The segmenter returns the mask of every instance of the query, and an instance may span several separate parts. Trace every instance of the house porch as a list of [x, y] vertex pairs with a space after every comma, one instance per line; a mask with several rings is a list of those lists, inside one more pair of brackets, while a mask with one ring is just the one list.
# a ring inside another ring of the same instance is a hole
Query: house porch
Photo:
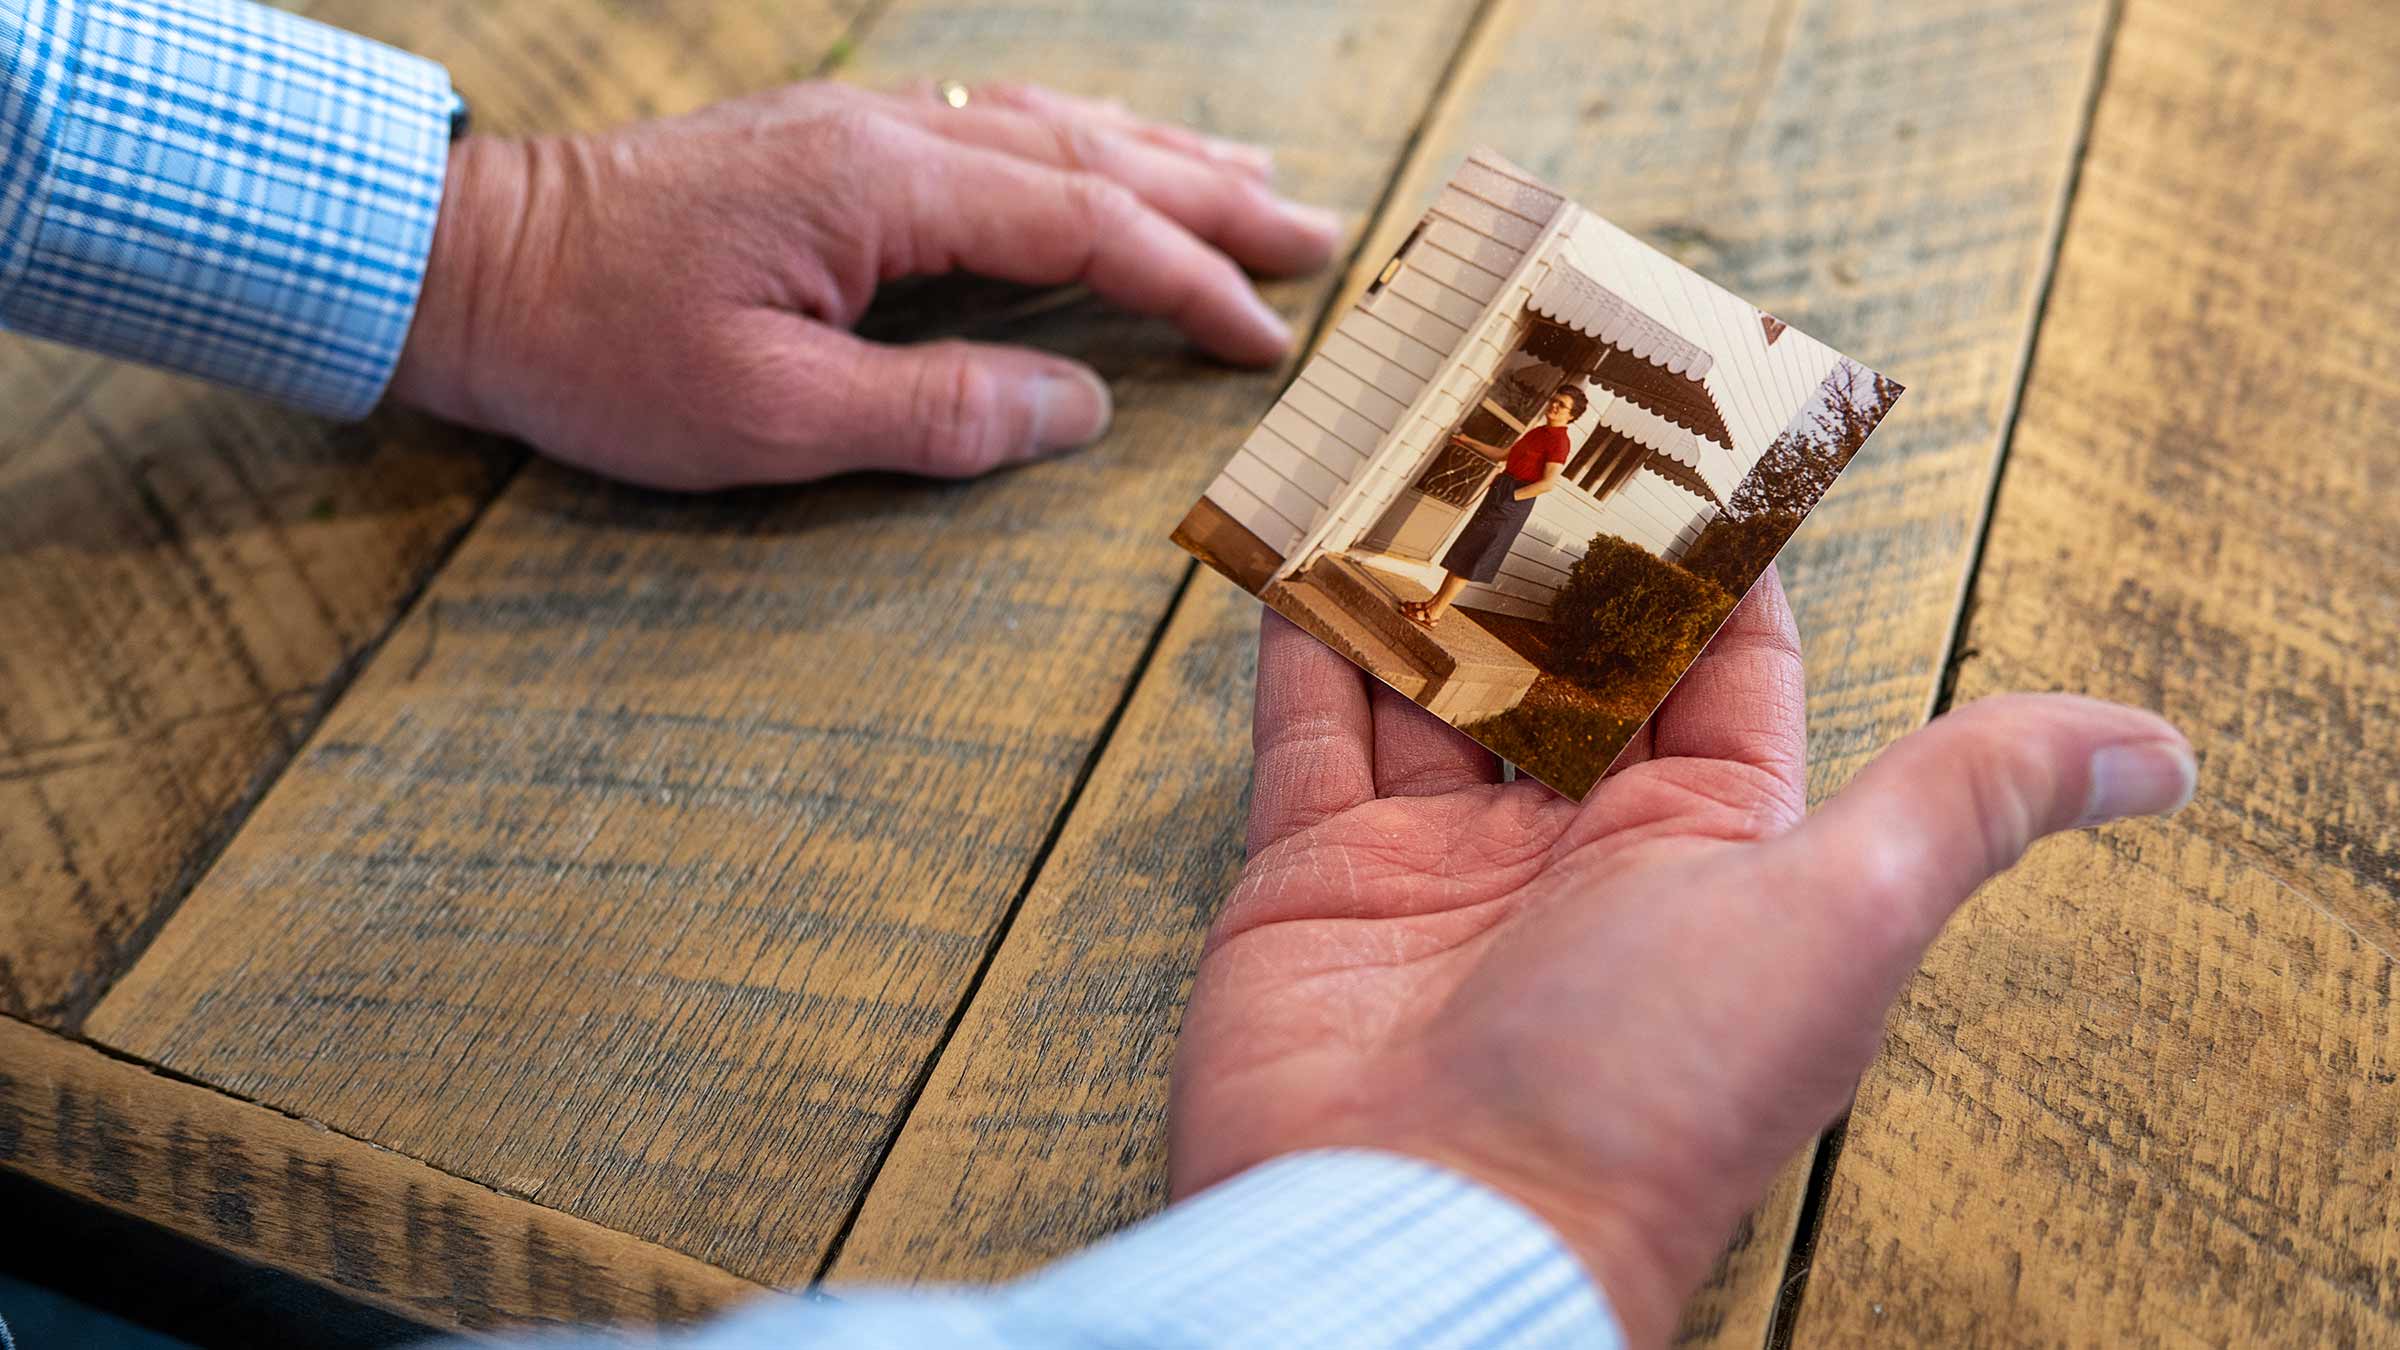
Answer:
[[1399, 613], [1401, 602], [1429, 598], [1439, 570], [1382, 555], [1324, 554], [1296, 576], [1270, 587], [1264, 598], [1323, 641], [1447, 721], [1463, 725], [1505, 712], [1522, 700], [1540, 673], [1530, 662], [1455, 606], [1430, 630]]

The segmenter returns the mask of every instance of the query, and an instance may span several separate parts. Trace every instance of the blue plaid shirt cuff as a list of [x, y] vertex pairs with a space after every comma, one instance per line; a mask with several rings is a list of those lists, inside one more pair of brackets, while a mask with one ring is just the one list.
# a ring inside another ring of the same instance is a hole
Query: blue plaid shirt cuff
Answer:
[[1067, 1332], [1053, 1343], [1163, 1346], [1412, 1347], [1575, 1347], [1622, 1350], [1623, 1338], [1604, 1296], [1553, 1231], [1511, 1201], [1443, 1169], [1401, 1156], [1361, 1151], [1323, 1151], [1289, 1156], [1254, 1169], [1013, 1286], [1005, 1303]]
[[0, 327], [203, 377], [336, 417], [360, 417], [382, 397], [410, 326], [437, 217], [457, 99], [442, 67], [383, 45], [244, 0], [0, 0]]
[[[665, 1350], [864, 1350], [1093, 1350], [1097, 1347], [1153, 1347], [1166, 1350], [1269, 1346], [1284, 1350], [1367, 1350], [1403, 1346], [1428, 1350], [1624, 1350], [1624, 1337], [1604, 1296], [1551, 1230], [1513, 1203], [1448, 1171], [1401, 1156], [1334, 1149], [1297, 1154], [1260, 1166], [1014, 1284], [990, 1290], [840, 1290], [830, 1295], [762, 1299], [697, 1329], [638, 1340]], [[623, 1350], [627, 1342], [614, 1332], [504, 1342], [528, 1350]]]

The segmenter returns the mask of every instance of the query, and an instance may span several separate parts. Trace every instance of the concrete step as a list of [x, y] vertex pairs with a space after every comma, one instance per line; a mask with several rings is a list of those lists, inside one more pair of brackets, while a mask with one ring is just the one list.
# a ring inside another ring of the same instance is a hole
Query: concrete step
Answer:
[[1439, 646], [1449, 664], [1448, 679], [1455, 682], [1529, 688], [1534, 674], [1526, 659], [1478, 622], [1468, 610], [1455, 606], [1430, 631], [1397, 613], [1395, 600], [1427, 599], [1431, 592], [1414, 577], [1367, 559], [1351, 557], [1339, 560], [1360, 579], [1360, 586], [1346, 587], [1337, 593], [1356, 602], [1367, 587], [1376, 588], [1372, 599], [1381, 599], [1373, 610], [1402, 625], [1412, 652], [1428, 641]]
[[1386, 644], [1407, 653], [1416, 666], [1438, 676], [1447, 677], [1456, 669], [1456, 655], [1433, 634], [1399, 612], [1398, 605], [1404, 599], [1424, 599], [1423, 594], [1401, 595], [1394, 587], [1407, 585], [1395, 577], [1387, 578], [1339, 554], [1328, 554], [1308, 568], [1307, 579], [1319, 585], [1357, 619], [1370, 627]]
[[1492, 672], [1487, 679], [1483, 671], [1460, 673], [1433, 688], [1425, 696], [1414, 696], [1430, 711], [1455, 725], [1464, 727], [1510, 710], [1522, 701], [1537, 677], [1537, 673], [1529, 664], [1513, 670]]
[[1265, 596], [1270, 605], [1336, 651], [1385, 681], [1410, 699], [1422, 701], [1441, 681], [1441, 676], [1417, 663], [1412, 655], [1383, 640], [1379, 631], [1360, 622], [1343, 603], [1310, 579], [1299, 579], [1270, 586]]

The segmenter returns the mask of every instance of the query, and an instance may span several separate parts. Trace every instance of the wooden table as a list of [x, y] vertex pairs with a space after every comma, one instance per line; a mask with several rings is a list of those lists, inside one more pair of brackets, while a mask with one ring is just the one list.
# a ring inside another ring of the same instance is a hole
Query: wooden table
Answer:
[[[1007, 1275], [1156, 1207], [1166, 1072], [1198, 939], [1238, 860], [1255, 606], [1163, 539], [1283, 378], [1211, 369], [1162, 328], [1068, 300], [969, 289], [902, 301], [884, 331], [1024, 338], [1094, 360], [1121, 398], [1115, 432], [1090, 454], [963, 487], [878, 479], [688, 501], [616, 489], [403, 415], [336, 429], [181, 381], [17, 341], [0, 354], [0, 1161], [18, 1173], [433, 1324], [687, 1317], [763, 1285]], [[321, 2], [314, 11], [446, 60], [491, 129], [594, 125], [817, 72], [1044, 78], [1277, 147], [1286, 186], [1362, 221], [1348, 270], [1272, 289], [1304, 331], [1372, 271], [1466, 147], [1488, 142], [1738, 291], [1908, 382], [1913, 392], [1786, 557], [1809, 651], [1817, 795], [1941, 707], [2000, 688], [2073, 688], [2162, 708], [2202, 747], [2200, 800], [2179, 817], [2050, 842], [1964, 914], [1907, 993], [1846, 1126], [1793, 1165], [1689, 1311], [1694, 1344], [2369, 1343], [2400, 1320], [2400, 1013], [2393, 1004], [2400, 884], [2400, 14], [2372, 0], [1777, 3], [751, 0], [708, 6]]]

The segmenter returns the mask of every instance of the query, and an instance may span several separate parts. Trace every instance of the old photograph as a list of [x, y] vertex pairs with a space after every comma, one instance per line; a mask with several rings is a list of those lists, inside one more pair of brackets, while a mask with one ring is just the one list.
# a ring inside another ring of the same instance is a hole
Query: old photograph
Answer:
[[1698, 275], [1496, 155], [1473, 153], [1174, 533], [1178, 543], [1358, 664], [1559, 792], [1580, 798], [1613, 761], [1901, 394], [1901, 387]]

